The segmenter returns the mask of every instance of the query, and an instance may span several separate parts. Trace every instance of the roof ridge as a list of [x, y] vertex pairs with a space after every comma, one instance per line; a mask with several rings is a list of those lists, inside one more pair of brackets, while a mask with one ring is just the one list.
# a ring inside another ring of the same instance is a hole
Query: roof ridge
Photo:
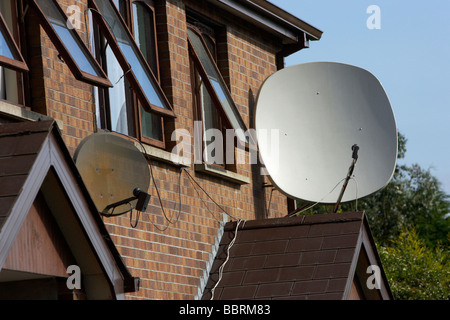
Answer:
[[53, 120], [38, 120], [40, 121], [24, 122], [18, 122], [6, 123], [0, 124], [0, 137], [17, 136], [25, 135], [35, 133], [50, 132], [56, 122]]
[[[265, 228], [285, 227], [299, 225], [312, 225], [316, 224], [339, 223], [343, 223], [355, 221], [362, 221], [365, 214], [362, 210], [357, 212], [338, 213], [320, 214], [305, 216], [288, 217], [253, 220], [247, 220], [239, 226], [238, 230], [262, 229]], [[235, 230], [237, 221], [231, 221], [226, 224], [224, 228], [225, 231], [231, 231]]]

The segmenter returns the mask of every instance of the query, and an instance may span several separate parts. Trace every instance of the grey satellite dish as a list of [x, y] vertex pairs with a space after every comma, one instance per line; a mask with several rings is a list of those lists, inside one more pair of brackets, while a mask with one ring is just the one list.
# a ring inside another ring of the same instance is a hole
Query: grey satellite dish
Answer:
[[[283, 69], [270, 76], [263, 84], [258, 95], [255, 118], [255, 124], [260, 156], [274, 185], [289, 197], [315, 203], [336, 203], [341, 196], [339, 201], [346, 202], [367, 196], [385, 187], [392, 177], [395, 169], [397, 156], [397, 131], [394, 115], [388, 98], [382, 86], [375, 76], [363, 69], [350, 65], [328, 62], [313, 62], [294, 66]], [[264, 143], [266, 131], [278, 130], [279, 144], [276, 148], [273, 143]], [[350, 176], [356, 181], [350, 181], [344, 193], [344, 184]]]
[[113, 133], [100, 132], [90, 135], [83, 140], [75, 151], [74, 160], [82, 178], [99, 212], [106, 216], [111, 216], [123, 214], [135, 209], [141, 211], [145, 211], [150, 197], [146, 192], [148, 190], [150, 181], [150, 173], [148, 163], [143, 154], [135, 147], [134, 143]]

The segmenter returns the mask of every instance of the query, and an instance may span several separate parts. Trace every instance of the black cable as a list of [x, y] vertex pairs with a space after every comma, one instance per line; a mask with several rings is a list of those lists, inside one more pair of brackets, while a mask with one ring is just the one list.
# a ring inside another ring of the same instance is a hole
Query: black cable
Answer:
[[190, 177], [189, 180], [192, 185], [198, 196], [198, 197], [206, 209], [211, 215], [214, 219], [215, 220], [220, 223], [220, 219], [219, 221], [214, 215], [214, 211], [213, 213], [209, 208], [208, 205], [202, 198], [193, 181]]
[[[134, 209], [131, 204], [130, 202], [127, 203], [130, 207], [130, 209], [119, 213], [114, 213], [114, 212], [117, 207], [113, 207], [111, 213], [108, 213], [100, 212], [98, 213], [102, 216], [109, 217], [114, 217], [118, 216], [123, 215]], [[124, 203], [123, 205], [125, 205]]]
[[273, 191], [276, 189], [272, 188], [270, 194], [269, 201], [268, 205], [266, 209], [266, 217], [270, 216], [269, 215], [271, 202], [272, 200]]
[[157, 185], [154, 177], [153, 172], [151, 161], [149, 161], [150, 170], [151, 174], [151, 177], [157, 193], [162, 211], [165, 218], [169, 223], [170, 224], [174, 224], [178, 222], [179, 218], [181, 215], [181, 180], [182, 170], [180, 170], [179, 177], [179, 192], [178, 190], [179, 196], [179, 204], [178, 213], [176, 219], [173, 221], [167, 216], [163, 205], [161, 195], [160, 197], [159, 189]]
[[133, 211], [132, 209], [130, 212], [130, 225], [132, 228], [136, 228], [139, 221], [140, 211], [136, 210], [137, 211], [136, 216], [135, 224], [133, 225], [132, 221]]
[[183, 168], [182, 170], [184, 170], [195, 184], [201, 189], [214, 204], [220, 208], [223, 212], [224, 213], [232, 218], [236, 220], [240, 220], [239, 219], [226, 212], [226, 210], [215, 201], [199, 184], [192, 176], [187, 170], [188, 169]]

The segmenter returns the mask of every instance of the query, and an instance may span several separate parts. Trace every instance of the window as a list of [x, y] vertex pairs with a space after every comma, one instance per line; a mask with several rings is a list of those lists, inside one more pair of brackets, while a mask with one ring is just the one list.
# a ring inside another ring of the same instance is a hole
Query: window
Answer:
[[[138, 1], [112, 0], [96, 1], [90, 0], [90, 7], [98, 29], [96, 39], [97, 56], [106, 66], [108, 75], [113, 83], [113, 87], [107, 92], [100, 94], [99, 100], [105, 101], [103, 111], [99, 110], [102, 115], [101, 120], [101, 126], [124, 134], [136, 136], [142, 140], [159, 147], [164, 147], [163, 122], [164, 118], [174, 118], [175, 114], [160, 85], [159, 79], [155, 16], [153, 1]], [[102, 58], [102, 52], [107, 52]]]
[[[197, 120], [202, 120], [204, 133], [205, 162], [225, 166], [226, 129], [234, 129], [237, 137], [243, 143], [248, 143], [248, 138], [245, 134], [247, 130], [245, 125], [232, 99], [228, 89], [222, 77], [216, 64], [216, 45], [214, 35], [214, 29], [196, 21], [195, 24], [190, 24], [187, 31], [193, 74], [193, 81], [194, 95], [197, 112]], [[221, 137], [216, 133], [221, 132]]]
[[31, 0], [30, 2], [37, 12], [43, 27], [57, 49], [63, 59], [77, 79], [96, 85], [105, 86], [109, 87], [111, 84], [102, 69], [83, 42], [74, 27], [69, 28], [67, 24], [67, 17], [59, 5], [56, 0]]
[[17, 18], [17, 10], [15, 1], [8, 0], [4, 1], [0, 1], [0, 99], [9, 101], [18, 104], [23, 104], [24, 97], [22, 88], [23, 80], [23, 72], [29, 71], [27, 65], [20, 51], [18, 38], [19, 36]]
[[[13, 38], [1, 13], [0, 14], [0, 64], [6, 67], [17, 70], [22, 71], [28, 71], [28, 68]], [[7, 7], [3, 4], [8, 3], [2, 3], [2, 7]]]
[[[159, 80], [158, 55], [157, 53], [156, 36], [155, 13], [153, 7], [150, 2], [133, 1], [132, 5], [133, 13], [133, 28], [135, 40], [156, 78]], [[140, 114], [141, 134], [142, 140], [152, 139], [158, 141], [164, 141], [163, 130], [163, 118], [153, 113], [146, 112], [141, 103], [139, 109]]]

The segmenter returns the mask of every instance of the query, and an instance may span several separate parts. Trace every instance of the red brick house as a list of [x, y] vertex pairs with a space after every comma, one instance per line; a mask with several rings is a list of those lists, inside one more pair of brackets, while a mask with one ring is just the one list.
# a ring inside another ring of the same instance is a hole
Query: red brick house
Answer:
[[[79, 296], [88, 298], [163, 299], [194, 299], [202, 297], [226, 222], [233, 217], [248, 220], [284, 217], [291, 209], [292, 201], [278, 191], [264, 186], [270, 181], [260, 173], [261, 164], [227, 163], [219, 149], [208, 152], [212, 140], [194, 141], [200, 148], [200, 158], [194, 149], [185, 149], [174, 157], [172, 152], [184, 137], [194, 137], [195, 130], [199, 130], [202, 138], [209, 129], [217, 129], [224, 138], [226, 129], [251, 130], [255, 99], [261, 85], [266, 78], [284, 66], [284, 57], [310, 46], [308, 42], [321, 39], [322, 31], [266, 1], [210, 0], [8, 0], [0, 2], [0, 126], [5, 123], [4, 135], [25, 134], [31, 139], [34, 131], [44, 130], [39, 145], [55, 140], [68, 176], [72, 177], [72, 185], [54, 181], [55, 195], [75, 192], [77, 196], [66, 201], [75, 219], [91, 219], [96, 231], [83, 224], [78, 235], [90, 248], [91, 264], [77, 256], [70, 233], [58, 221], [59, 214], [51, 204], [56, 199], [48, 194], [47, 180], [35, 181], [36, 200], [31, 199], [21, 212], [16, 206], [25, 185], [13, 184], [18, 190], [12, 195], [4, 183], [0, 185], [0, 218], [4, 222], [0, 235], [4, 251], [0, 253], [0, 285], [10, 288], [14, 285], [6, 275], [12, 269], [27, 270], [19, 258], [13, 266], [8, 255], [19, 240], [20, 228], [33, 218], [31, 211], [40, 212], [51, 221], [39, 230], [53, 230], [58, 236], [47, 238], [58, 250], [45, 253], [58, 258], [59, 270], [29, 268], [34, 280], [53, 278], [52, 288], [70, 275], [64, 272], [70, 264], [80, 264], [82, 277], [87, 268], [94, 268], [106, 289], [99, 295], [89, 289], [89, 277], [85, 276]], [[153, 197], [137, 225], [130, 224], [130, 216], [96, 217], [91, 198], [71, 158], [84, 138], [101, 131], [110, 131], [143, 147], [151, 167], [153, 180], [147, 192]], [[236, 136], [244, 148], [232, 143], [235, 157], [250, 157], [252, 148], [244, 136]], [[1, 165], [15, 166], [19, 151], [0, 155]], [[30, 159], [20, 177], [28, 179], [35, 173]], [[14, 225], [14, 234], [2, 238], [2, 234], [9, 232], [7, 220], [20, 216]], [[29, 126], [20, 124], [50, 119], [57, 124]], [[0, 167], [0, 179], [11, 179], [11, 174]], [[85, 211], [74, 209], [79, 201], [86, 204]], [[33, 150], [34, 157], [40, 156], [39, 150]], [[33, 209], [40, 200], [40, 211]], [[12, 143], [0, 138], [5, 146]]]

